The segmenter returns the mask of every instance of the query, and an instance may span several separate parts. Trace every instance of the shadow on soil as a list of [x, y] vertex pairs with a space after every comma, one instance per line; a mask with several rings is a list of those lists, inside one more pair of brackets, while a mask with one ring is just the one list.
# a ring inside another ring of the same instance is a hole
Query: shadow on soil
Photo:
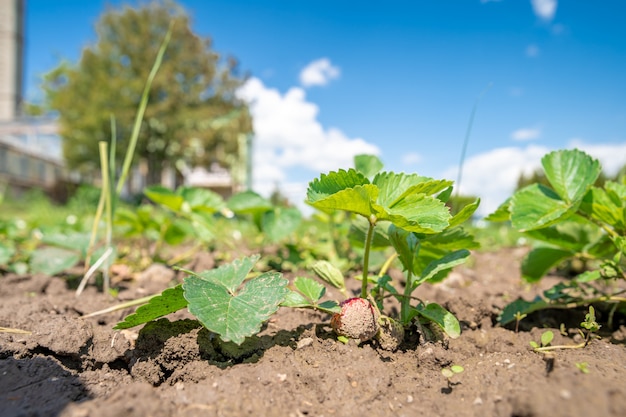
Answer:
[[0, 413], [0, 417], [17, 416], [57, 416], [67, 404], [89, 398], [87, 390], [75, 375], [65, 369], [53, 359], [41, 357], [22, 359], [8, 358], [0, 360]]

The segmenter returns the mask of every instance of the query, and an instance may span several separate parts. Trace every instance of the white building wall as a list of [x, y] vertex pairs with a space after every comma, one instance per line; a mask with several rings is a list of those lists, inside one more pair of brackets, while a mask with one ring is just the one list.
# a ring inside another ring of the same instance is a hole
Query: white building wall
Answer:
[[22, 92], [24, 33], [23, 20], [24, 22], [24, 0], [0, 0], [0, 121], [7, 121], [15, 119], [22, 102]]

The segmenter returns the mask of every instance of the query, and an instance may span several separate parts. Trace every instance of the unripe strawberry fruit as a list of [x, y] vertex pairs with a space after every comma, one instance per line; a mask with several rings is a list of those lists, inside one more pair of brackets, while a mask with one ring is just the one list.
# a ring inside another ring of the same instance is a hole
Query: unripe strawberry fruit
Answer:
[[357, 339], [361, 341], [366, 341], [372, 339], [376, 334], [378, 330], [378, 315], [376, 310], [367, 299], [355, 297], [344, 301], [340, 304], [342, 312], [334, 314], [331, 320], [331, 326], [338, 335], [353, 339]]

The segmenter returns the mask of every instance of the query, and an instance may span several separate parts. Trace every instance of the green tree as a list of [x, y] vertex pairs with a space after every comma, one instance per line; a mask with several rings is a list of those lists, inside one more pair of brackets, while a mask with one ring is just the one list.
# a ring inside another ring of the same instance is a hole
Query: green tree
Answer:
[[117, 157], [121, 159], [127, 147], [135, 115], [144, 85], [160, 45], [172, 24], [172, 36], [159, 71], [152, 85], [149, 101], [136, 150], [134, 162], [141, 160], [146, 163], [148, 184], [159, 183], [164, 165], [177, 166], [182, 162], [188, 165], [206, 165], [215, 162], [229, 169], [244, 162], [237, 160], [246, 134], [251, 132], [251, 119], [246, 105], [236, 98], [235, 91], [243, 81], [238, 72], [236, 59], [231, 58], [224, 60], [211, 49], [211, 40], [194, 34], [190, 27], [190, 18], [181, 7], [170, 1], [156, 1], [138, 8], [108, 9], [96, 25], [97, 43], [85, 48], [77, 65], [64, 62], [44, 77], [47, 106], [58, 113], [64, 154], [69, 167], [87, 173], [98, 169], [98, 142], [111, 140], [111, 115], [115, 116], [117, 137]]

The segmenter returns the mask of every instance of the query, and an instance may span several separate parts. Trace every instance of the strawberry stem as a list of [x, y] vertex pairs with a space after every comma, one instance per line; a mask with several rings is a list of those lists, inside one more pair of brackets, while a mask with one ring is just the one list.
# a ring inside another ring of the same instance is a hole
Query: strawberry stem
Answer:
[[375, 216], [371, 215], [368, 219], [369, 221], [369, 225], [366, 237], [365, 246], [364, 256], [363, 261], [363, 274], [362, 279], [361, 298], [367, 298], [368, 294], [368, 275], [369, 263], [370, 249], [373, 237], [374, 228], [377, 220]]

